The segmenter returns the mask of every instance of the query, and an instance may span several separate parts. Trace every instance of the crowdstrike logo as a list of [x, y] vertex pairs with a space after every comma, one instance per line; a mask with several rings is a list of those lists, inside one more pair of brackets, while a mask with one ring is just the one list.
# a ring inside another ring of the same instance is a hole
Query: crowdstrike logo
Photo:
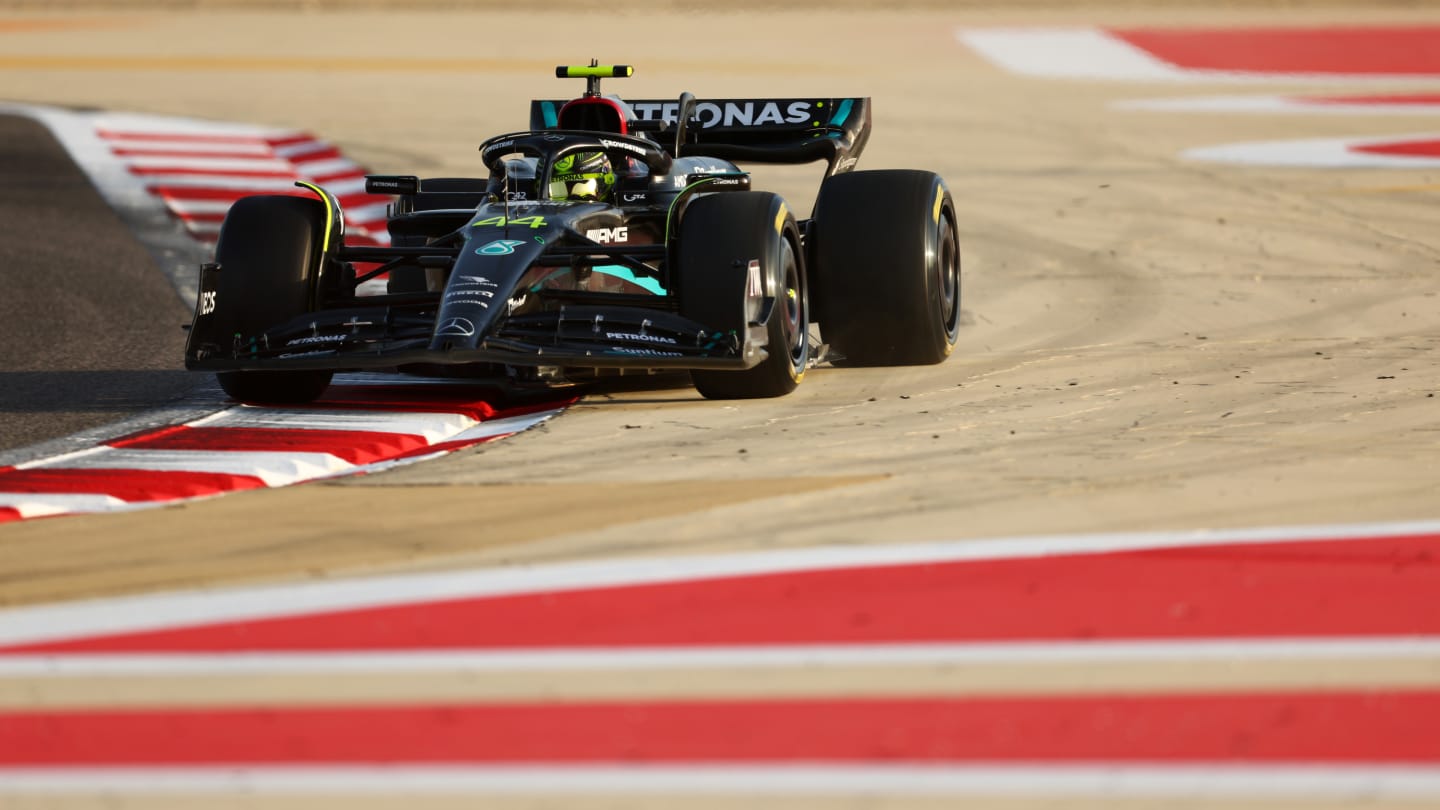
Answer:
[[607, 148], [624, 150], [638, 155], [643, 157], [647, 154], [645, 149], [636, 145], [615, 140], [602, 138], [599, 141], [601, 145]]

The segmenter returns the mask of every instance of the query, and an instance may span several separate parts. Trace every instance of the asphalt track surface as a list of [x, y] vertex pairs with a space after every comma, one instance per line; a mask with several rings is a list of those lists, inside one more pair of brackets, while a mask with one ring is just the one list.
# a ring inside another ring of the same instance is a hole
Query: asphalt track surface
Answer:
[[133, 236], [45, 127], [30, 118], [0, 115], [0, 176], [6, 178], [0, 192], [0, 217], [6, 232], [0, 243], [0, 273], [7, 291], [0, 303], [0, 451], [16, 449], [112, 424], [184, 397], [203, 382], [182, 369], [183, 325], [190, 315], [148, 251]]

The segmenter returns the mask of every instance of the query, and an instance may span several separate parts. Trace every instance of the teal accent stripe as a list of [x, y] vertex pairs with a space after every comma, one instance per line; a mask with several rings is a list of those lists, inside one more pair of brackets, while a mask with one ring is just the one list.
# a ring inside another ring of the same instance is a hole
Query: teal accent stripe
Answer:
[[593, 267], [593, 271], [624, 280], [634, 284], [656, 295], [664, 296], [668, 294], [656, 279], [645, 277], [637, 277], [631, 269], [623, 265], [598, 265]]
[[839, 106], [829, 122], [830, 126], [842, 126], [847, 119], [853, 107], [853, 99], [845, 99], [841, 101]]
[[541, 107], [545, 128], [555, 128], [558, 124], [558, 113], [555, 106], [552, 102], [545, 101], [541, 103]]

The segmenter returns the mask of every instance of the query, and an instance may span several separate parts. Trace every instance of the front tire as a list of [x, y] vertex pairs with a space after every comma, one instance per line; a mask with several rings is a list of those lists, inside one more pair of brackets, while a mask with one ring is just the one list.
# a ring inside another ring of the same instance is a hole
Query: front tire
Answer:
[[[223, 337], [247, 339], [314, 309], [327, 212], [320, 200], [288, 196], [253, 196], [240, 199], [231, 208], [221, 228], [215, 256], [219, 269], [212, 333]], [[300, 404], [314, 400], [327, 388], [334, 373], [327, 370], [225, 371], [216, 375], [221, 388], [232, 398], [249, 404]]]
[[847, 364], [865, 366], [936, 364], [948, 357], [957, 341], [961, 307], [961, 264], [952, 198], [942, 179], [930, 172], [907, 170], [853, 172], [830, 177], [821, 185], [810, 234], [822, 336]]
[[679, 251], [680, 277], [677, 284], [682, 314], [710, 328], [734, 328], [741, 334], [760, 313], [746, 311], [753, 301], [747, 296], [749, 262], [758, 260], [770, 311], [766, 323], [768, 358], [749, 370], [738, 371], [695, 370], [690, 373], [697, 392], [709, 399], [775, 398], [792, 392], [804, 377], [810, 358], [808, 293], [803, 263], [795, 248], [799, 241], [796, 226], [783, 201], [775, 194], [760, 192], [725, 192], [697, 198], [688, 206], [681, 221]]

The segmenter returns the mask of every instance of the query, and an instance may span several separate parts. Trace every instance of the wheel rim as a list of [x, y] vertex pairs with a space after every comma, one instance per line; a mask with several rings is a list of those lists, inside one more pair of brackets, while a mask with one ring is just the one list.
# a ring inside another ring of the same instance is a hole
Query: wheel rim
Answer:
[[958, 330], [960, 299], [959, 258], [954, 229], [948, 216], [941, 218], [939, 238], [939, 254], [937, 262], [938, 286], [941, 322], [945, 330], [948, 341], [953, 342]]
[[796, 372], [803, 372], [808, 361], [808, 326], [806, 292], [801, 281], [799, 268], [793, 254], [793, 250], [787, 241], [782, 249], [782, 256], [784, 279], [784, 312], [789, 354], [792, 366]]

